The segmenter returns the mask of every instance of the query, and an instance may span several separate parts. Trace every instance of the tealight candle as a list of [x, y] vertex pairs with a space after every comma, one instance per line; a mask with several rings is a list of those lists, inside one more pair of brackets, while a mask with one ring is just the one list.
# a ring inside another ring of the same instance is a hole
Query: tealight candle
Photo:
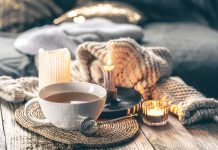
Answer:
[[71, 77], [70, 72], [70, 68], [71, 58], [69, 50], [66, 48], [62, 48], [64, 49], [61, 49], [46, 51], [44, 49], [40, 49], [39, 52], [39, 88], [42, 88], [48, 85], [57, 83], [70, 82]]
[[107, 102], [114, 102], [112, 101], [116, 102], [117, 96], [117, 90], [114, 83], [114, 79], [113, 75], [114, 65], [112, 63], [111, 56], [109, 52], [107, 59], [107, 64], [103, 67], [104, 73], [103, 72], [104, 76], [104, 86], [107, 91]]
[[165, 125], [167, 123], [169, 111], [169, 105], [165, 102], [161, 100], [149, 100], [142, 103], [142, 119], [144, 123], [150, 126], [158, 126]]
[[154, 116], [160, 116], [164, 114], [162, 110], [157, 109], [159, 108], [155, 108], [153, 109], [147, 110], [147, 115]]

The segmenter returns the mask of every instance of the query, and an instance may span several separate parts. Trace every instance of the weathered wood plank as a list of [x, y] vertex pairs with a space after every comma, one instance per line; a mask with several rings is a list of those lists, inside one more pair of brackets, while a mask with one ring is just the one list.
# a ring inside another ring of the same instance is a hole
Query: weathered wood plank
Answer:
[[186, 127], [190, 133], [194, 138], [197, 142], [195, 142], [199, 145], [200, 149], [205, 149], [203, 150], [210, 149], [218, 149], [218, 123], [216, 123], [210, 120], [206, 121], [203, 121], [195, 125], [193, 125]]
[[140, 128], [137, 136], [134, 141], [130, 142], [130, 143], [123, 146], [120, 146], [119, 148], [115, 148], [113, 149], [128, 150], [154, 150], [154, 149], [150, 143], [141, 130]]
[[129, 142], [128, 144], [117, 147], [114, 147], [114, 149], [123, 150], [139, 150], [137, 146], [134, 141]]
[[[139, 150], [135, 144], [134, 141], [126, 145], [117, 146], [113, 147], [103, 148], [85, 148], [84, 149], [91, 150]], [[76, 149], [82, 149], [84, 148], [75, 148]]]
[[14, 117], [14, 113], [16, 109], [19, 105], [14, 104], [3, 101], [2, 101], [1, 105], [2, 113], [2, 117], [4, 121], [3, 123], [5, 131], [6, 140], [7, 146], [7, 150], [18, 150], [35, 149], [33, 150], [42, 149], [64, 149], [62, 150], [72, 149], [72, 146], [70, 145], [63, 144], [49, 140], [43, 137], [33, 133], [23, 128], [17, 124]]
[[[0, 148], [1, 150], [5, 150], [6, 148], [6, 144], [5, 133], [4, 129], [2, 115], [2, 111], [0, 107]], [[0, 102], [1, 104], [1, 100]]]
[[153, 146], [151, 144], [141, 130], [141, 128], [139, 131], [139, 135], [138, 136], [135, 140], [135, 142], [139, 150], [154, 150]]
[[[6, 141], [7, 145], [7, 149], [10, 150], [20, 149], [20, 145], [22, 145], [19, 143], [15, 143], [16, 141], [16, 136], [17, 132], [21, 132], [18, 134], [22, 134], [22, 129], [21, 131], [17, 131], [16, 126], [17, 126], [15, 121], [14, 118], [14, 111], [18, 106], [17, 104], [17, 106], [4, 101], [2, 101], [1, 103], [2, 117], [3, 121], [4, 119], [3, 123], [5, 131]], [[21, 140], [23, 139], [19, 139], [19, 141]], [[23, 144], [25, 143], [21, 143]]]
[[195, 150], [199, 149], [194, 139], [183, 125], [175, 118], [171, 116], [169, 117], [169, 121], [167, 125], [160, 127], [150, 127], [146, 125], [141, 125], [141, 129], [155, 149], [161, 149], [178, 150], [182, 149], [191, 150]]

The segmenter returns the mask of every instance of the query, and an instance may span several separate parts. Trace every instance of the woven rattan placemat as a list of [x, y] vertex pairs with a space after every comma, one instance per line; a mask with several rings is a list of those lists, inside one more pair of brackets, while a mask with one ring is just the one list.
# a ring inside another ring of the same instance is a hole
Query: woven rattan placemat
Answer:
[[[23, 127], [29, 130], [45, 137], [52, 140], [63, 143], [83, 146], [83, 145], [87, 147], [102, 147], [115, 146], [126, 143], [127, 142], [134, 138], [138, 131], [139, 127], [136, 120], [133, 118], [125, 119], [111, 123], [103, 124], [104, 125], [99, 125], [99, 129], [98, 133], [94, 136], [90, 137], [85, 136], [78, 131], [68, 131], [57, 128], [52, 125], [39, 125], [32, 122], [27, 119], [24, 114], [24, 106], [20, 106], [15, 112], [15, 118], [18, 123], [19, 124]], [[33, 117], [38, 118], [44, 118], [43, 114], [40, 107], [38, 103], [33, 103], [29, 108], [27, 112], [28, 113]]]

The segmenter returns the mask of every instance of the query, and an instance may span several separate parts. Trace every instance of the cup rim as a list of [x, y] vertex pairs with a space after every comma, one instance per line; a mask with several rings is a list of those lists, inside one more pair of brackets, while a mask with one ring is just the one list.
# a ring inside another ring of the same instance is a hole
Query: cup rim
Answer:
[[[57, 104], [70, 105], [78, 105], [90, 103], [95, 102], [101, 100], [105, 99], [103, 98], [106, 97], [107, 93], [106, 89], [100, 85], [94, 83], [77, 81], [72, 81], [74, 82], [70, 82], [58, 83], [52, 84], [44, 87], [39, 90], [38, 94], [38, 98], [41, 100], [48, 102]], [[55, 102], [49, 101], [44, 98], [43, 99], [40, 95], [41, 91], [46, 89], [47, 88], [54, 86], [68, 84], [72, 84], [75, 83], [90, 84], [96, 86], [102, 89], [104, 92], [103, 96], [102, 96], [95, 100], [90, 101], [86, 101], [78, 103], [70, 104], [72, 103], [67, 103]]]

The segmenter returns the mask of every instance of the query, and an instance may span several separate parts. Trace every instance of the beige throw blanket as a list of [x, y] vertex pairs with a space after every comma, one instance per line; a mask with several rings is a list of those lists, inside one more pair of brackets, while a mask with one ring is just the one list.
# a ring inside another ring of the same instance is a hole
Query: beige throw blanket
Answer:
[[134, 88], [142, 94], [145, 100], [149, 98], [158, 99], [165, 97], [170, 104], [170, 111], [178, 116], [180, 121], [184, 124], [187, 125], [194, 123], [204, 118], [212, 118], [218, 115], [218, 100], [206, 98], [200, 93], [191, 87], [170, 78], [170, 76], [172, 69], [172, 61], [168, 49], [161, 47], [143, 47], [137, 44], [133, 39], [119, 39], [106, 42], [87, 42], [80, 45], [76, 51], [76, 60], [72, 64], [72, 74], [73, 80], [85, 81], [90, 82], [94, 82], [99, 84], [103, 84], [103, 74], [102, 67], [106, 62], [106, 55], [110, 50], [112, 61], [115, 67], [114, 72], [115, 82], [117, 86], [129, 87]]
[[8, 76], [1, 76], [0, 79], [0, 98], [7, 101], [17, 103], [22, 102], [25, 100], [29, 100], [37, 96], [38, 92], [38, 78], [34, 77], [26, 77], [15, 79], [12, 78]]

